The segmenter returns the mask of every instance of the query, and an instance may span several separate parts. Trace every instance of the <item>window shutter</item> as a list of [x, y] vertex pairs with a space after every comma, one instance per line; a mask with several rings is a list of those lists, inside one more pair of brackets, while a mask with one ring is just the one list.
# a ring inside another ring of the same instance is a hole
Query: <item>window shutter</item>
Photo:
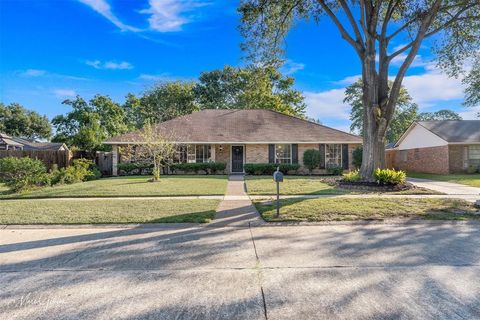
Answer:
[[325, 169], [325, 146], [324, 144], [320, 144], [319, 146], [320, 156], [320, 163], [319, 168], [321, 169]]
[[268, 147], [269, 153], [268, 155], [269, 163], [274, 163], [275, 161], [274, 152], [275, 154], [275, 145], [273, 144], [269, 144]]
[[297, 164], [298, 162], [298, 144], [292, 144], [291, 146], [292, 158], [292, 162], [293, 164]]
[[348, 144], [342, 144], [342, 167], [344, 170], [348, 170], [349, 168], [349, 159]]

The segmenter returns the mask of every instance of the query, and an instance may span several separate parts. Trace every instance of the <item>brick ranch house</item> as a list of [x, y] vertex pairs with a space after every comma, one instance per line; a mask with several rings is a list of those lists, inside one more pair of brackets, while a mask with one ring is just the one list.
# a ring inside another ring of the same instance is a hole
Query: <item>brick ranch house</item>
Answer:
[[[227, 173], [244, 173], [244, 164], [251, 163], [294, 163], [303, 164], [303, 153], [308, 149], [319, 149], [322, 155], [321, 165], [314, 173], [324, 173], [327, 166], [341, 166], [345, 169], [353, 169], [351, 152], [362, 143], [361, 137], [298, 118], [273, 111], [260, 109], [242, 110], [237, 109], [223, 110], [208, 109], [176, 118], [156, 125], [155, 129], [175, 137], [178, 148], [174, 162], [225, 162]], [[117, 164], [123, 160], [119, 152], [119, 146], [141, 144], [141, 135], [137, 131], [111, 138], [104, 143], [112, 145], [113, 161], [112, 175], [118, 175]], [[301, 167], [300, 172], [307, 169]]]
[[407, 171], [415, 172], [445, 174], [466, 172], [471, 167], [480, 169], [480, 120], [447, 120], [445, 121], [422, 121], [413, 123], [392, 148], [386, 150], [386, 158], [387, 166]]

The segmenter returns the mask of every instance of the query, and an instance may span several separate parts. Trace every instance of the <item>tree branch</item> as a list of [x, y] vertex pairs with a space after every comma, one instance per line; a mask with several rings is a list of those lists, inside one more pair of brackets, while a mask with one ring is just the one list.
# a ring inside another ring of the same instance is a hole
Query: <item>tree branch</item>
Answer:
[[317, 1], [322, 7], [327, 14], [332, 20], [340, 31], [341, 35], [346, 41], [352, 45], [359, 55], [360, 57], [363, 53], [362, 52], [362, 46], [353, 39], [336, 16], [331, 10], [325, 2], [324, 0], [317, 0]]
[[358, 43], [363, 47], [363, 38], [358, 27], [357, 23], [356, 23], [352, 13], [347, 4], [345, 0], [337, 0], [341, 5], [347, 16], [353, 29], [356, 36], [357, 42]]

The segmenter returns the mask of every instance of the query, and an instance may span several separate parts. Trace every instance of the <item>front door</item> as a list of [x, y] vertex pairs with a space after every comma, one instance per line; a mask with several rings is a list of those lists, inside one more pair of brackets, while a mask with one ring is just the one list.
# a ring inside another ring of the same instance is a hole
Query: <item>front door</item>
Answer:
[[244, 156], [243, 152], [244, 148], [243, 146], [232, 146], [232, 172], [236, 172], [239, 173], [243, 172], [243, 160]]

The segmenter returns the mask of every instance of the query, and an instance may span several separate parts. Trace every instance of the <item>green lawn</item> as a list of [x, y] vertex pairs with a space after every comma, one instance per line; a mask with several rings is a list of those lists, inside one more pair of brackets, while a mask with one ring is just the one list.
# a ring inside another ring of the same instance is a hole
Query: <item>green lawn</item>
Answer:
[[[321, 181], [321, 177], [297, 176], [284, 176], [284, 182], [280, 183], [280, 194], [287, 195], [326, 194], [339, 194], [348, 193], [348, 191], [331, 186], [326, 183]], [[253, 195], [271, 195], [276, 194], [276, 184], [271, 176], [246, 176], [245, 179], [248, 194]]]
[[189, 222], [204, 223], [212, 220], [219, 202], [218, 200], [144, 200], [140, 199], [128, 200], [111, 199], [83, 200], [3, 200], [0, 209], [0, 224], [97, 224], [120, 223], [172, 223]]
[[129, 177], [118, 177], [101, 179], [82, 183], [50, 187], [46, 187], [19, 194], [8, 194], [5, 188], [0, 188], [0, 198], [39, 198], [62, 197], [113, 197], [160, 196], [181, 196], [204, 195], [224, 195], [226, 190], [227, 180], [226, 176], [163, 176], [159, 182], [149, 182], [150, 177], [144, 176], [133, 176]]
[[480, 174], [452, 174], [444, 175], [434, 174], [420, 173], [416, 173], [410, 172], [412, 173], [408, 173], [408, 176], [414, 178], [419, 178], [435, 180], [450, 182], [462, 184], [471, 186], [476, 187], [480, 187]]
[[473, 214], [479, 209], [475, 209], [473, 205], [462, 200], [442, 199], [382, 198], [325, 198], [321, 199], [287, 199], [281, 200], [281, 217], [275, 218], [276, 209], [274, 202], [256, 201], [255, 205], [258, 210], [266, 221], [330, 221], [363, 220], [393, 218], [414, 218], [440, 220], [453, 220], [480, 219], [480, 215]]

